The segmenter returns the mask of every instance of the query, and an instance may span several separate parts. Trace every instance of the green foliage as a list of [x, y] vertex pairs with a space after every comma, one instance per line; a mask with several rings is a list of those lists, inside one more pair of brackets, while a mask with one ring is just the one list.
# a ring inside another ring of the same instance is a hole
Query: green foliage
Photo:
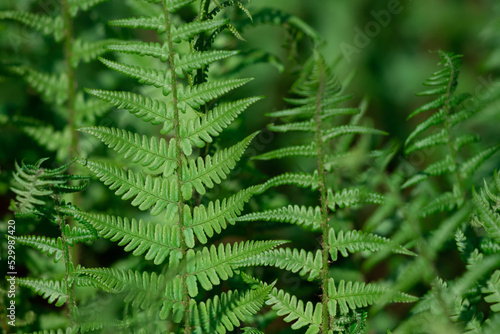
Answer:
[[[325, 169], [326, 161], [331, 149], [341, 148], [343, 139], [350, 135], [377, 135], [385, 133], [365, 126], [349, 124], [335, 123], [337, 117], [348, 116], [359, 111], [352, 108], [344, 108], [338, 103], [348, 100], [337, 80], [326, 65], [318, 51], [306, 64], [291, 92], [299, 97], [285, 100], [296, 107], [285, 111], [271, 113], [275, 117], [282, 117], [284, 123], [280, 125], [270, 124], [269, 129], [276, 132], [306, 132], [311, 134], [308, 144], [266, 153], [256, 158], [265, 160], [301, 156], [311, 157], [315, 159], [316, 169], [311, 173], [287, 173], [274, 177], [262, 185], [261, 193], [273, 187], [292, 185], [320, 192], [320, 207], [308, 207], [290, 206], [258, 213], [249, 213], [238, 220], [261, 220], [287, 222], [322, 232], [321, 250], [314, 253], [301, 249], [273, 251], [253, 260], [253, 264], [272, 265], [302, 275], [309, 275], [309, 281], [319, 277], [322, 291], [321, 304], [304, 301], [283, 291], [274, 290], [268, 302], [287, 322], [296, 321], [292, 326], [292, 330], [308, 326], [307, 333], [313, 333], [332, 331], [336, 332], [343, 331], [344, 326], [350, 326], [349, 322], [340, 324], [336, 318], [338, 303], [343, 314], [358, 307], [365, 307], [376, 300], [374, 296], [380, 297], [389, 291], [369, 285], [348, 282], [344, 295], [345, 282], [341, 281], [338, 294], [333, 282], [329, 277], [329, 262], [337, 260], [339, 251], [344, 257], [349, 252], [368, 250], [374, 252], [390, 246], [394, 252], [410, 255], [414, 254], [401, 246], [395, 245], [387, 239], [376, 235], [355, 231], [335, 233], [334, 227], [330, 227], [330, 214], [345, 208], [364, 203], [382, 203], [384, 199], [382, 195], [358, 188], [334, 190], [327, 183], [329, 179]], [[408, 295], [407, 298], [392, 298], [391, 301], [416, 301]]]
[[[426, 12], [426, 1], [404, 4], [405, 14], [390, 16], [390, 29], [382, 29], [385, 10], [378, 4], [275, 1], [271, 10], [264, 1], [127, 0], [122, 2], [64, 0], [52, 3], [21, 0], [7, 1], [0, 11], [0, 96], [8, 102], [0, 105], [1, 134], [6, 141], [2, 171], [11, 169], [14, 173], [0, 173], [0, 197], [11, 189], [10, 211], [0, 225], [7, 238], [0, 244], [15, 261], [17, 291], [12, 299], [7, 281], [0, 285], [0, 326], [2, 332], [67, 333], [292, 333], [460, 333], [495, 334], [500, 326], [500, 173], [492, 171], [499, 162], [497, 130], [499, 89], [491, 74], [472, 75], [472, 71], [497, 68], [498, 51], [480, 48], [460, 50], [477, 18], [468, 12], [467, 25], [453, 25], [464, 41], [453, 36], [453, 49], [466, 53], [463, 70], [459, 54], [439, 51], [440, 63], [416, 99], [409, 97], [433, 53], [423, 61], [395, 51], [429, 28], [435, 39], [444, 36], [429, 22], [455, 11], [463, 5], [439, 4], [425, 20], [413, 13]], [[481, 37], [497, 48], [497, 11], [491, 10], [491, 24]], [[370, 47], [359, 47], [360, 39], [377, 23], [381, 32], [369, 37]], [[9, 326], [6, 304], [16, 301], [16, 328]], [[323, 39], [333, 23], [335, 35], [330, 47]], [[369, 95], [358, 104], [347, 90]], [[413, 105], [418, 105], [404, 124], [400, 118]], [[53, 154], [60, 167], [50, 166], [44, 157]], [[396, 43], [408, 30], [415, 34], [404, 43]], [[359, 24], [354, 37], [346, 32], [351, 24]], [[349, 65], [333, 58], [340, 49]], [[280, 96], [293, 78], [288, 99]], [[477, 62], [484, 51], [490, 54], [486, 63]], [[347, 72], [359, 68], [360, 80]], [[314, 29], [303, 20], [314, 16]], [[357, 9], [355, 17], [346, 9]]]
[[[162, 125], [161, 133], [168, 135], [168, 139], [138, 134], [127, 130], [107, 127], [87, 127], [79, 130], [93, 136], [141, 167], [129, 168], [103, 161], [82, 159], [78, 161], [118, 196], [154, 216], [160, 216], [164, 223], [153, 222], [85, 212], [76, 208], [62, 208], [61, 212], [93, 227], [103, 237], [115, 241], [126, 250], [160, 265], [162, 273], [102, 268], [80, 268], [75, 272], [88, 278], [91, 286], [113, 293], [126, 293], [125, 302], [138, 312], [153, 312], [187, 332], [220, 332], [229, 331], [260, 309], [270, 288], [240, 292], [217, 294], [213, 298], [203, 302], [200, 289], [208, 291], [232, 277], [245, 260], [281, 245], [284, 241], [249, 241], [199, 247], [198, 243], [204, 244], [231, 224], [256, 190], [257, 186], [242, 190], [223, 200], [208, 201], [203, 198], [207, 191], [226, 179], [258, 131], [226, 149], [217, 148], [212, 155], [198, 152], [198, 147], [204, 148], [245, 109], [261, 98], [257, 97], [224, 102], [224, 95], [247, 83], [250, 79], [213, 79], [202, 82], [191, 81], [196, 72], [236, 54], [232, 52], [205, 50], [185, 52], [185, 43], [195, 41], [197, 37], [227, 25], [228, 21], [211, 18], [177, 25], [173, 18], [174, 11], [188, 5], [191, 1], [160, 3], [157, 8], [162, 14], [155, 16], [114, 20], [110, 23], [114, 26], [157, 30], [160, 43], [135, 42], [110, 45], [109, 50], [145, 57], [160, 58], [165, 69], [150, 68], [99, 58], [104, 65], [143, 84], [159, 88], [164, 97], [155, 99], [140, 94], [92, 89], [86, 91], [154, 125]], [[212, 101], [220, 101], [216, 106], [212, 107]]]
[[86, 177], [66, 173], [71, 163], [52, 169], [42, 167], [42, 163], [48, 159], [41, 159], [33, 165], [27, 165], [23, 163], [19, 166], [16, 162], [16, 172], [13, 176], [14, 182], [12, 189], [17, 195], [16, 200], [12, 203], [11, 208], [18, 218], [37, 221], [41, 224], [49, 222], [59, 227], [60, 236], [56, 238], [32, 235], [24, 235], [14, 238], [21, 245], [30, 246], [48, 255], [54, 255], [54, 263], [62, 259], [64, 263], [64, 277], [59, 280], [52, 280], [45, 278], [17, 278], [16, 282], [19, 286], [28, 288], [48, 301], [58, 307], [65, 306], [69, 309], [69, 314], [72, 321], [76, 322], [77, 316], [76, 299], [74, 290], [76, 277], [70, 249], [76, 244], [95, 240], [97, 236], [92, 227], [70, 227], [69, 221], [60, 208], [66, 205], [62, 198], [63, 194], [78, 192], [86, 188], [88, 183]]

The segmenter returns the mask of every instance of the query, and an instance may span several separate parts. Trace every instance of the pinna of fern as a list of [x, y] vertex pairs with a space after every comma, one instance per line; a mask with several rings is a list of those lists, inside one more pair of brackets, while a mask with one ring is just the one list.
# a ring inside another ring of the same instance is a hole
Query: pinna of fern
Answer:
[[[337, 281], [329, 275], [329, 262], [337, 260], [339, 252], [344, 258], [350, 253], [365, 251], [373, 252], [383, 249], [390, 249], [394, 252], [409, 255], [413, 253], [383, 237], [358, 231], [344, 231], [333, 227], [330, 218], [333, 214], [346, 208], [358, 207], [362, 204], [371, 203], [377, 204], [383, 202], [383, 196], [363, 188], [331, 189], [327, 165], [332, 157], [332, 148], [338, 147], [345, 136], [364, 134], [378, 135], [384, 132], [356, 124], [343, 125], [334, 121], [359, 113], [359, 109], [341, 107], [341, 103], [349, 99], [319, 52], [315, 52], [302, 71], [297, 81], [292, 88], [292, 92], [297, 98], [286, 99], [292, 108], [268, 114], [284, 121], [281, 125], [270, 124], [269, 129], [276, 132], [302, 132], [310, 134], [309, 141], [299, 145], [286, 147], [257, 156], [256, 159], [270, 160], [291, 157], [305, 157], [314, 159], [316, 167], [311, 173], [285, 173], [272, 178], [263, 184], [257, 192], [262, 193], [270, 188], [285, 185], [292, 185], [320, 192], [320, 202], [316, 207], [289, 206], [257, 213], [250, 213], [236, 219], [242, 221], [253, 221], [260, 220], [282, 222], [298, 225], [321, 233], [322, 237], [321, 248], [315, 252], [288, 248], [268, 251], [263, 255], [245, 261], [255, 265], [273, 266], [306, 276], [311, 280], [320, 280], [322, 292], [322, 302], [316, 303], [303, 301], [283, 290], [274, 287], [267, 302], [286, 322], [293, 322], [292, 329], [307, 328], [307, 333], [330, 332], [342, 332], [355, 323], [361, 309], [376, 302], [382, 297], [391, 292], [391, 302], [415, 302], [415, 297], [399, 292], [393, 292], [386, 286], [356, 282]], [[264, 283], [254, 281], [259, 287]]]
[[68, 174], [67, 171], [72, 162], [53, 169], [42, 167], [43, 162], [48, 159], [41, 159], [32, 165], [21, 163], [20, 165], [16, 163], [16, 171], [13, 176], [13, 184], [11, 188], [16, 196], [11, 205], [11, 209], [20, 221], [24, 220], [35, 221], [41, 224], [49, 222], [57, 226], [60, 231], [60, 237], [51, 237], [27, 234], [14, 236], [16, 244], [30, 247], [53, 258], [56, 263], [62, 260], [64, 266], [62, 278], [49, 279], [28, 277], [16, 278], [16, 282], [19, 286], [28, 288], [45, 299], [50, 303], [60, 307], [65, 306], [69, 312], [71, 327], [76, 331], [79, 327], [78, 309], [74, 290], [78, 275], [75, 275], [75, 264], [71, 254], [71, 247], [78, 243], [90, 242], [97, 238], [97, 231], [89, 225], [78, 226], [69, 224], [68, 217], [59, 211], [59, 207], [67, 205], [63, 199], [64, 195], [82, 191], [87, 186], [88, 177]]
[[108, 47], [112, 51], [159, 60], [160, 67], [148, 68], [141, 65], [130, 65], [102, 58], [101, 62], [108, 67], [145, 85], [157, 87], [164, 97], [155, 98], [136, 93], [90, 89], [85, 90], [90, 94], [132, 114], [142, 120], [161, 127], [160, 133], [166, 137], [145, 136], [122, 129], [98, 126], [81, 128], [80, 131], [98, 138], [109, 147], [136, 164], [136, 168], [126, 168], [98, 160], [80, 159], [81, 164], [124, 200], [130, 200], [138, 209], [163, 218], [164, 223], [152, 222], [83, 211], [73, 207], [61, 208], [61, 211], [95, 228], [102, 237], [115, 241], [136, 256], [142, 255], [161, 267], [155, 272], [109, 268], [79, 268], [77, 272], [92, 282], [91, 285], [112, 293], [126, 293], [125, 302], [133, 308], [134, 313], [152, 314], [163, 321], [158, 330], [177, 327], [187, 332], [225, 333], [237, 327], [263, 305], [271, 286], [254, 290], [230, 291], [203, 301], [201, 290], [208, 291], [232, 277], [245, 260], [281, 245], [284, 241], [250, 241], [228, 244], [210, 245], [210, 239], [234, 223], [246, 203], [260, 186], [252, 186], [222, 200], [209, 201], [201, 196], [225, 180], [257, 133], [252, 134], [230, 147], [216, 150], [213, 155], [204, 155], [200, 149], [208, 145], [242, 112], [262, 97], [253, 97], [230, 101], [224, 99], [224, 95], [245, 84], [252, 79], [211, 79], [199, 82], [192, 79], [211, 64], [233, 56], [235, 51], [191, 49], [199, 36], [209, 36], [222, 27], [228, 27], [228, 20], [202, 17], [191, 22], [176, 24], [180, 21], [176, 14], [179, 9], [194, 5], [192, 0], [149, 1], [157, 6], [156, 16], [126, 18], [112, 21], [111, 25], [126, 28], [138, 28], [158, 31], [158, 41], [149, 43], [140, 41], [115, 44]]
[[116, 41], [111, 39], [95, 41], [89, 41], [77, 36], [85, 34], [80, 32], [75, 33], [75, 21], [82, 12], [91, 10], [99, 4], [108, 0], [88, 0], [84, 1], [70, 0], [63, 0], [58, 2], [56, 15], [51, 15], [45, 6], [43, 13], [34, 13], [27, 11], [8, 10], [0, 11], [0, 20], [10, 20], [15, 21], [42, 35], [54, 39], [63, 54], [63, 58], [50, 60], [54, 67], [62, 67], [63, 71], [44, 72], [18, 59], [12, 61], [7, 68], [11, 75], [20, 76], [39, 96], [42, 101], [61, 119], [65, 121], [64, 126], [60, 128], [27, 115], [9, 117], [8, 122], [21, 130], [49, 152], [55, 152], [58, 160], [63, 161], [73, 158], [78, 150], [88, 151], [92, 147], [91, 143], [80, 143], [79, 139], [74, 130], [75, 128], [95, 124], [95, 119], [100, 117], [110, 110], [110, 106], [99, 99], [84, 97], [83, 91], [78, 90], [79, 77], [76, 72], [82, 64], [97, 60], [98, 56], [106, 52], [105, 46]]

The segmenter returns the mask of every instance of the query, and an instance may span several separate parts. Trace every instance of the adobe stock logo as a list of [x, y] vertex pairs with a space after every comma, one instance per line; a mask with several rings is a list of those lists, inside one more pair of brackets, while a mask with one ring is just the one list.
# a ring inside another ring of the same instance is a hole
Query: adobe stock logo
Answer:
[[370, 13], [374, 20], [368, 21], [362, 30], [359, 26], [354, 27], [355, 37], [354, 35], [353, 44], [343, 42], [340, 44], [340, 48], [347, 62], [350, 63], [354, 54], [360, 54], [362, 49], [366, 48], [370, 44], [372, 39], [379, 35], [383, 28], [386, 28], [391, 22], [394, 15], [400, 14], [403, 10], [403, 6], [399, 0], [389, 0], [387, 3], [387, 9], [383, 9], [378, 11], [372, 10]]

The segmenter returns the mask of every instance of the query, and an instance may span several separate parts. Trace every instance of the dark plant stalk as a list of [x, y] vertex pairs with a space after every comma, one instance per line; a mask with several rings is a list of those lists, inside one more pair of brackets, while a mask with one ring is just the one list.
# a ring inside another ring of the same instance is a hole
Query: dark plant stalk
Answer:
[[[321, 117], [322, 103], [322, 99], [324, 91], [324, 84], [325, 78], [323, 68], [318, 69], [319, 76], [319, 84], [316, 96], [315, 111], [315, 141], [317, 152], [317, 165], [319, 177], [319, 185], [321, 209], [322, 219], [321, 223], [322, 235], [322, 271], [321, 275], [322, 303], [322, 332], [327, 334], [329, 326], [328, 299], [329, 260], [329, 244], [328, 240], [329, 222], [328, 214], [329, 214], [326, 184], [324, 153], [325, 149], [321, 134], [322, 134], [322, 121]], [[322, 63], [318, 61], [318, 65], [322, 65]]]
[[[63, 39], [64, 47], [64, 53], [66, 72], [68, 82], [67, 83], [68, 97], [67, 101], [68, 123], [71, 128], [74, 128], [75, 124], [75, 103], [77, 87], [77, 83], [75, 70], [72, 65], [74, 56], [73, 51], [74, 38], [73, 31], [73, 21], [70, 12], [70, 5], [68, 0], [63, 0], [61, 5], [64, 28], [64, 35]], [[78, 145], [78, 131], [71, 131], [71, 142], [69, 154], [70, 159], [77, 155]]]
[[[74, 37], [73, 20], [70, 11], [70, 5], [68, 0], [63, 0], [61, 3], [61, 8], [64, 30], [63, 36], [65, 69], [67, 77], [67, 95], [66, 107], [68, 115], [68, 125], [70, 128], [70, 133], [71, 137], [70, 141], [70, 145], [68, 153], [68, 159], [70, 160], [78, 156], [79, 135], [79, 131], [74, 131], [76, 115], [75, 106], [76, 94], [78, 86], [76, 78], [75, 68], [72, 66], [74, 55], [73, 51], [74, 45]], [[74, 264], [79, 263], [80, 251], [79, 245], [73, 245], [75, 246], [70, 248], [71, 258]], [[79, 193], [74, 193], [70, 195], [70, 201], [79, 207], [81, 197]], [[69, 172], [74, 174], [76, 172], [72, 166], [70, 166]], [[73, 223], [73, 219], [68, 216], [68, 222], [71, 226]]]

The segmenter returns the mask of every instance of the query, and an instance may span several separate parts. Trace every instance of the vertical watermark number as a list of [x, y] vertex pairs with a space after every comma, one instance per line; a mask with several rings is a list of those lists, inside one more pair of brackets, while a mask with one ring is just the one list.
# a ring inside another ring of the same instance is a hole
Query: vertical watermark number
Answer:
[[7, 305], [7, 316], [9, 320], [8, 323], [11, 326], [15, 326], [16, 314], [15, 296], [16, 292], [16, 277], [17, 273], [16, 268], [15, 245], [15, 229], [16, 225], [14, 220], [9, 220], [8, 223], [7, 237], [8, 241], [7, 272], [6, 278], [8, 283], [8, 288], [7, 295], [9, 301]]

